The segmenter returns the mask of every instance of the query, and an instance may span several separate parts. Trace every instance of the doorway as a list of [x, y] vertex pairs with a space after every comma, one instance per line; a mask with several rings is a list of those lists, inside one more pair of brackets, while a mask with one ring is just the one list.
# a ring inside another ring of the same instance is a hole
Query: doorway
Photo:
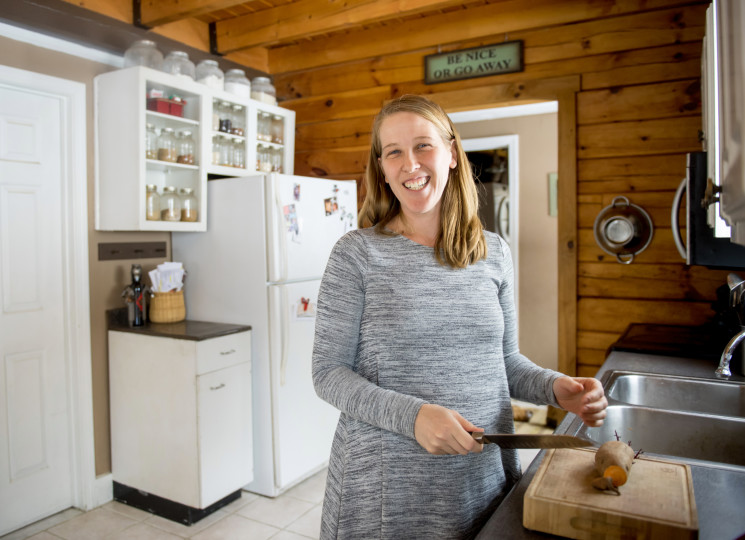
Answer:
[[0, 535], [69, 507], [92, 508], [95, 478], [93, 450], [87, 220], [87, 180], [85, 160], [85, 84], [0, 65], [0, 261], [0, 439], [6, 442], [0, 446]]
[[558, 102], [544, 102], [534, 104], [456, 113], [450, 115], [460, 133], [465, 152], [504, 152], [508, 155], [509, 241], [515, 272], [515, 304], [518, 315], [519, 341], [521, 352], [543, 368], [559, 369], [558, 246], [558, 220], [556, 214], [550, 215], [550, 188], [549, 175], [558, 171]]

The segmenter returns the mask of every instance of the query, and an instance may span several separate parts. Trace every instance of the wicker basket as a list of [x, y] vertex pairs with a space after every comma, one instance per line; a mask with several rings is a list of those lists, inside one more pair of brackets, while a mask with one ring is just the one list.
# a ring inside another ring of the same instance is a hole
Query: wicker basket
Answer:
[[155, 292], [152, 297], [150, 306], [149, 317], [150, 321], [154, 323], [169, 323], [181, 321], [185, 319], [185, 307], [183, 290], [178, 291], [173, 291], [162, 293]]

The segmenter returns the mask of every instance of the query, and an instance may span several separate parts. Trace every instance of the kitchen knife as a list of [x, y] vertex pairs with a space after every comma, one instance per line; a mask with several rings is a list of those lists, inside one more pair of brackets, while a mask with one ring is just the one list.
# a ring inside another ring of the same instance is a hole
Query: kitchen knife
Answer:
[[496, 444], [502, 448], [507, 448], [511, 449], [520, 448], [564, 448], [593, 446], [594, 442], [574, 436], [566, 435], [542, 434], [487, 434], [479, 432], [473, 432], [472, 435], [475, 440], [484, 444], [489, 443]]

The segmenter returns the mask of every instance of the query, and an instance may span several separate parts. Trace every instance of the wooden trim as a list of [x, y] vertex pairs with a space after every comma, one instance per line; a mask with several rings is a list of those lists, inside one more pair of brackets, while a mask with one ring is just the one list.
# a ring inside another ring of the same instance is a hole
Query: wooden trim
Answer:
[[580, 76], [564, 77], [465, 89], [428, 95], [449, 112], [536, 101], [557, 101], [559, 105], [558, 120], [558, 173], [559, 177], [558, 208], [558, 370], [573, 377], [577, 372], [577, 233], [577, 149], [576, 96], [580, 89]]

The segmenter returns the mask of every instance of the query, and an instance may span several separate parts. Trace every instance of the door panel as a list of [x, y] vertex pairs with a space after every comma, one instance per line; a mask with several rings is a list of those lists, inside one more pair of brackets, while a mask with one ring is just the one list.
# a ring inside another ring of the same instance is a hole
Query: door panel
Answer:
[[328, 462], [333, 437], [339, 415], [339, 411], [318, 397], [312, 383], [311, 364], [315, 325], [315, 310], [320, 280], [270, 286], [271, 340], [272, 404], [274, 416], [275, 468], [275, 482], [281, 490]]
[[355, 181], [338, 181], [285, 175], [273, 174], [268, 176], [267, 185], [268, 234], [267, 253], [269, 260], [269, 282], [317, 279], [323, 275], [330, 252], [338, 239], [347, 231], [356, 228], [357, 217], [356, 186]]
[[62, 253], [62, 239], [68, 226], [62, 220], [61, 131], [61, 102], [56, 98], [0, 86], [0, 323], [0, 440], [7, 441], [0, 445], [0, 506], [3, 518], [0, 522], [0, 534], [70, 506], [73, 502], [69, 406], [69, 380], [63, 291], [65, 275]]

